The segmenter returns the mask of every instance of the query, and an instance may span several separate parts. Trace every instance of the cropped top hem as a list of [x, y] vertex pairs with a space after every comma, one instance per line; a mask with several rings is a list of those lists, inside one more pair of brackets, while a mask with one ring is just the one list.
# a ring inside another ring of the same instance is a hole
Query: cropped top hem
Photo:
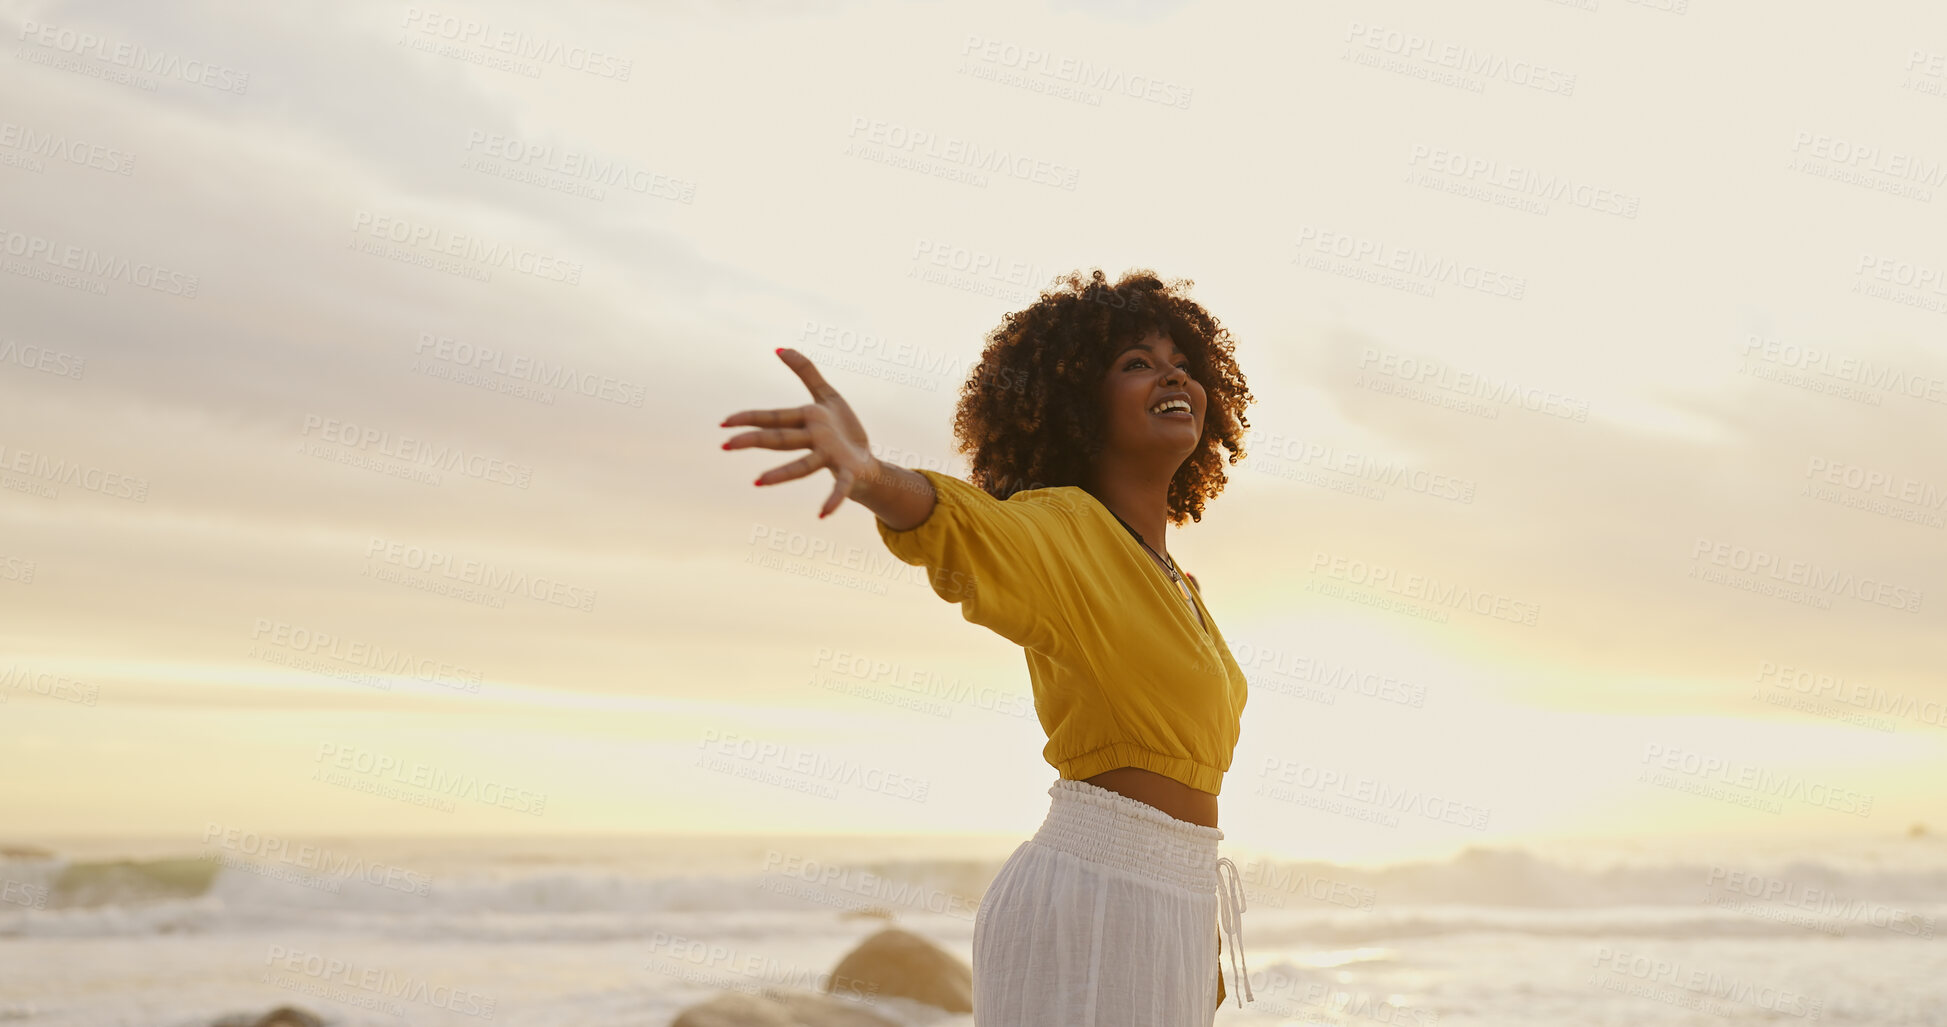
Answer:
[[1060, 777], [1079, 780], [1124, 767], [1134, 767], [1163, 775], [1195, 789], [1219, 795], [1224, 771], [1189, 758], [1169, 756], [1127, 741], [1120, 741], [1054, 764]]

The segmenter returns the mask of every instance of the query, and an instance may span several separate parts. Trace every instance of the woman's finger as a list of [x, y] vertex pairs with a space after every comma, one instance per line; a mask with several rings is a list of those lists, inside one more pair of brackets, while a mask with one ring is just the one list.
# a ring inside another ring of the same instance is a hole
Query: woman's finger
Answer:
[[815, 400], [823, 401], [837, 397], [837, 392], [822, 376], [808, 357], [791, 348], [786, 347], [779, 350], [779, 356], [801, 378]]
[[818, 516], [824, 518], [837, 509], [844, 501], [850, 491], [855, 475], [849, 470], [840, 468], [834, 471], [835, 481], [833, 491], [828, 497]]
[[733, 436], [725, 442], [722, 448], [729, 449], [756, 447], [779, 449], [790, 449], [807, 448], [813, 444], [810, 430], [800, 427], [796, 428], [776, 428], [747, 432]]
[[725, 418], [720, 426], [724, 427], [747, 424], [759, 427], [802, 427], [804, 423], [805, 411], [803, 407], [763, 409], [740, 411]]
[[814, 452], [798, 459], [771, 469], [758, 476], [754, 484], [760, 485], [773, 484], [802, 477], [825, 465], [822, 457]]

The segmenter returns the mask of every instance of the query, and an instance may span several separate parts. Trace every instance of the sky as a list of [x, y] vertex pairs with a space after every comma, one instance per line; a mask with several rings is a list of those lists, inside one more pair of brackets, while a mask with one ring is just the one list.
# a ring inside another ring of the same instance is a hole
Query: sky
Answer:
[[950, 429], [954, 397], [988, 331], [1067, 271], [1149, 269], [1184, 286], [1230, 330], [1253, 395], [1247, 452], [1201, 520], [1168, 533], [1253, 685], [1221, 802], [1227, 845], [1358, 861], [1575, 838], [1894, 837], [1939, 821], [1947, 761], [1947, 353], [1946, 11], [1913, 2], [1862, 9], [1709, 3], [1053, 4], [153, 4], [1, 2], [0, 18], [0, 507], [0, 821], [13, 841], [80, 835], [785, 833], [1026, 835], [1046, 812], [1049, 768], [1020, 650], [969, 623], [885, 550], [862, 506], [819, 520], [828, 474], [755, 490], [750, 480], [794, 453], [720, 449], [725, 414], [810, 400], [774, 348], [803, 351], [857, 411], [881, 460], [965, 475]]

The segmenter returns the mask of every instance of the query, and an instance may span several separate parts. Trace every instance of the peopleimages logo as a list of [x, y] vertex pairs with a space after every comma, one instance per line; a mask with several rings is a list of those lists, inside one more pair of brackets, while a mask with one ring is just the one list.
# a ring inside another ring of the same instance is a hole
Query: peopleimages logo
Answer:
[[1351, 21], [1342, 40], [1350, 46], [1357, 46], [1404, 61], [1416, 61], [1453, 71], [1461, 75], [1501, 80], [1547, 93], [1569, 96], [1573, 94], [1577, 78], [1575, 74], [1527, 60], [1507, 56], [1463, 44], [1435, 39], [1415, 31]]
[[300, 435], [318, 438], [352, 450], [363, 450], [405, 462], [524, 489], [531, 484], [532, 465], [506, 461], [449, 444], [434, 444], [371, 426], [312, 414], [305, 417]]
[[1718, 568], [1764, 579], [1796, 586], [1814, 598], [1824, 599], [1832, 595], [1845, 596], [1863, 602], [1918, 614], [1926, 591], [1844, 571], [1834, 570], [1813, 562], [1701, 536], [1694, 541], [1690, 577], [1714, 581], [1718, 578], [1698, 572]]
[[150, 262], [110, 255], [87, 246], [50, 239], [44, 236], [12, 230], [0, 225], [0, 252], [6, 256], [43, 264], [102, 280], [119, 282], [190, 299], [197, 295], [199, 280], [197, 276], [174, 270]]
[[[1773, 799], [1782, 798], [1861, 817], [1871, 816], [1876, 796], [1789, 773], [1784, 773], [1734, 758], [1727, 758], [1655, 742], [1646, 742], [1640, 762], [1646, 768], [1682, 775], [1699, 782], [1746, 792], [1750, 797]], [[1649, 779], [1639, 773], [1639, 780]], [[1723, 797], [1712, 792], [1711, 797]]]
[[497, 1002], [495, 997], [399, 973], [384, 967], [273, 944], [267, 948], [261, 981], [334, 1001], [362, 1007], [375, 1006], [392, 1015], [403, 1016], [406, 1009], [400, 1001], [378, 1001], [401, 999], [464, 1015], [493, 1020]]
[[618, 81], [628, 81], [632, 72], [633, 60], [591, 48], [453, 15], [412, 6], [406, 9], [403, 24], [408, 31], [457, 44], [472, 46], [518, 59], [556, 66]]
[[906, 152], [948, 165], [957, 165], [1072, 191], [1078, 186], [1079, 170], [1065, 165], [1010, 152], [1003, 147], [987, 145], [951, 135], [938, 135], [930, 130], [854, 115], [848, 135], [859, 144], [870, 144], [893, 152]]
[[1886, 715], [1915, 721], [1936, 727], [1947, 728], [1947, 701], [1901, 692], [1891, 692], [1878, 685], [1790, 665], [1781, 665], [1769, 660], [1762, 660], [1755, 680], [1760, 687], [1768, 682], [1773, 690], [1793, 692], [1811, 699], [1843, 704], [1868, 713]]
[[65, 378], [80, 379], [86, 366], [86, 358], [33, 343], [20, 343], [12, 339], [0, 338], [0, 363], [11, 363], [23, 368]]
[[1379, 810], [1417, 815], [1426, 819], [1481, 830], [1487, 829], [1492, 813], [1491, 808], [1461, 801], [1415, 787], [1400, 785], [1333, 768], [1274, 757], [1264, 757], [1259, 768], [1257, 777], [1276, 783], [1330, 794]]
[[27, 156], [61, 161], [114, 174], [131, 175], [136, 157], [119, 149], [71, 137], [63, 133], [43, 132], [11, 122], [0, 122], [0, 149], [17, 150]]
[[[1432, 175], [1445, 175], [1447, 180], [1504, 189], [1520, 196], [1550, 201], [1559, 201], [1597, 213], [1607, 213], [1630, 219], [1636, 218], [1640, 211], [1641, 196], [1580, 180], [1563, 173], [1539, 170], [1478, 153], [1416, 143], [1411, 146], [1407, 167]], [[1546, 213], [1545, 207], [1536, 213]]]
[[25, 584], [33, 583], [36, 566], [35, 561], [9, 556], [0, 557], [0, 581], [13, 581]]
[[463, 233], [456, 233], [442, 227], [409, 219], [377, 214], [361, 209], [354, 212], [352, 230], [355, 236], [363, 235], [402, 247], [401, 254], [380, 254], [407, 258], [431, 255], [469, 262], [490, 268], [507, 269], [570, 285], [579, 285], [583, 269], [581, 262]]
[[489, 591], [516, 595], [585, 612], [592, 611], [597, 591], [477, 559], [460, 557], [441, 551], [373, 536], [366, 549], [367, 565], [374, 564], [477, 586]]
[[115, 41], [89, 32], [26, 20], [16, 38], [78, 58], [84, 58], [126, 69], [165, 78], [179, 78], [183, 81], [227, 92], [244, 93], [250, 81], [247, 72], [127, 42]]
[[416, 760], [409, 760], [357, 746], [326, 741], [321, 743], [313, 761], [321, 765], [314, 773], [314, 779], [327, 780], [318, 773], [326, 768], [419, 789], [436, 796], [457, 798], [538, 816], [544, 813], [548, 795], [544, 793], [513, 785], [496, 779], [455, 772]]
[[569, 148], [558, 149], [550, 143], [535, 143], [511, 136], [475, 129], [468, 132], [466, 150], [507, 164], [599, 186], [610, 186], [685, 203], [693, 201], [696, 182], [677, 179], [643, 168], [632, 167], [627, 161]]
[[332, 881], [355, 880], [372, 885], [423, 896], [429, 894], [432, 879], [426, 874], [353, 855], [337, 853], [329, 847], [307, 842], [296, 842], [274, 835], [207, 822], [203, 838], [206, 860], [230, 854], [275, 865], [282, 864], [317, 873]]
[[698, 744], [708, 769], [730, 769], [742, 765], [798, 776], [803, 783], [823, 786], [843, 785], [915, 802], [926, 802], [930, 789], [930, 778], [919, 778], [848, 759], [836, 759], [823, 753], [793, 744], [776, 742], [711, 729], [706, 731]]
[[0, 481], [8, 471], [24, 476], [23, 484], [43, 483], [41, 494], [53, 499], [57, 493], [55, 485], [76, 485], [104, 496], [146, 502], [150, 482], [145, 478], [124, 474], [66, 457], [26, 450], [0, 442]]
[[1473, 588], [1433, 576], [1315, 550], [1309, 572], [1370, 589], [1424, 602], [1443, 609], [1457, 609], [1533, 627], [1538, 621], [1539, 604], [1489, 590]]
[[[1036, 92], [1049, 91], [1063, 98], [1099, 106], [1100, 98], [1087, 91], [1096, 90], [1123, 95], [1177, 109], [1187, 109], [1195, 91], [1190, 87], [1152, 76], [1129, 72], [1113, 66], [1100, 65], [1083, 58], [970, 34], [962, 46], [961, 56], [980, 63], [962, 65], [962, 72], [1012, 85], [1018, 85]], [[1019, 81], [1002, 75], [1003, 70], [1023, 76]], [[1063, 84], [1067, 90], [1048, 86], [1049, 82]], [[979, 64], [990, 66], [983, 73]]]
[[250, 638], [260, 646], [269, 646], [315, 660], [322, 666], [340, 665], [374, 671], [389, 690], [391, 677], [403, 677], [474, 693], [481, 691], [483, 675], [477, 670], [422, 656], [404, 648], [393, 648], [267, 617], [257, 617]]
[[[578, 368], [564, 361], [553, 361], [423, 331], [418, 336], [413, 352], [416, 357], [472, 372], [497, 376], [509, 383], [528, 383], [640, 409], [646, 401], [646, 385]], [[415, 358], [412, 370], [424, 372], [422, 361]]]

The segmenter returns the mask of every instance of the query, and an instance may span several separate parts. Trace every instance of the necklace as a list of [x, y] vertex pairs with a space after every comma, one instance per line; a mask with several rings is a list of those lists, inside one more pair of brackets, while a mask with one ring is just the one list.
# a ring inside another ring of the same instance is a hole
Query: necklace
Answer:
[[1149, 552], [1168, 573], [1172, 581], [1177, 583], [1181, 582], [1180, 573], [1170, 558], [1157, 554], [1153, 548], [1149, 547], [1140, 534], [1111, 510], [1111, 515], [1130, 532], [1144, 549]]
[[1153, 548], [1149, 547], [1140, 534], [1111, 510], [1111, 514], [1166, 571], [1171, 581], [1181, 592], [1185, 600], [1196, 615], [1200, 626], [1203, 620], [1201, 611], [1197, 610], [1189, 587], [1184, 581], [1172, 558], [1157, 554]]

